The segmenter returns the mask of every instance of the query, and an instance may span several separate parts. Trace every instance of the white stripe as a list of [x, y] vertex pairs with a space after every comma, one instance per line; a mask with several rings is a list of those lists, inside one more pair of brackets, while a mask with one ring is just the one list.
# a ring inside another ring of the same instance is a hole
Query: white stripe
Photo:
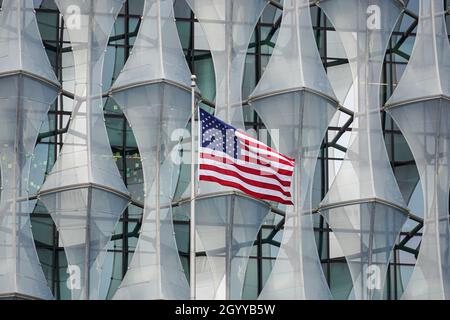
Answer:
[[218, 157], [222, 157], [226, 158], [230, 162], [235, 163], [244, 166], [246, 166], [253, 169], [275, 174], [285, 181], [282, 177], [291, 176], [277, 172], [276, 170], [280, 169], [284, 170], [288, 172], [294, 172], [294, 168], [289, 166], [284, 165], [276, 162], [275, 163], [263, 160], [246, 151], [241, 150], [241, 156], [248, 156], [254, 159], [258, 159], [262, 162], [269, 165], [269, 167], [261, 165], [257, 163], [253, 160], [248, 161], [240, 159], [235, 159], [227, 154], [220, 151], [214, 151], [210, 149], [206, 148], [200, 148], [200, 152], [203, 153]]
[[244, 172], [235, 167], [231, 165], [220, 163], [220, 165], [215, 161], [207, 159], [201, 159], [199, 164], [204, 164], [216, 166], [220, 168], [238, 173], [245, 178], [256, 181], [273, 185], [275, 187], [280, 187], [283, 191], [287, 192], [291, 192], [290, 187], [283, 186], [280, 182], [273, 178], [267, 177], [263, 175], [255, 175], [250, 173]]
[[246, 151], [248, 150], [241, 149], [241, 155], [246, 155], [259, 160], [264, 163], [270, 164], [272, 166], [281, 169], [291, 171], [295, 170], [294, 169], [294, 167], [280, 163], [279, 161], [272, 161], [263, 157], [262, 157], [255, 153], [251, 151]]
[[[248, 151], [241, 149], [241, 155], [246, 155], [259, 160], [277, 169], [280, 169], [292, 172], [294, 171], [294, 167], [282, 164], [282, 163], [275, 161], [270, 161], [266, 159], [258, 157], [252, 153], [249, 153]], [[209, 148], [205, 148], [201, 147], [199, 151], [205, 153], [220, 157], [225, 157], [231, 161], [236, 162], [236, 159], [233, 158], [227, 154], [222, 152], [222, 151], [217, 150], [213, 150]], [[254, 162], [248, 161], [244, 161], [239, 159], [240, 163], [238, 163], [242, 165], [253, 164], [259, 167], [255, 168], [258, 169], [262, 166]]]
[[247, 148], [252, 152], [256, 154], [264, 155], [268, 158], [263, 158], [267, 161], [270, 161], [276, 163], [280, 163], [280, 159], [281, 160], [287, 161], [290, 165], [289, 166], [293, 167], [294, 165], [291, 161], [273, 152], [248, 145], [243, 143], [246, 148]]
[[228, 181], [236, 183], [253, 192], [279, 197], [280, 198], [287, 201], [291, 200], [291, 198], [284, 195], [281, 192], [274, 190], [262, 188], [251, 185], [250, 185], [235, 177], [227, 175], [221, 174], [215, 171], [201, 169], [200, 171], [199, 169], [200, 176], [207, 176], [214, 177], [219, 179]]
[[[277, 158], [282, 159], [294, 165], [291, 160], [280, 154], [272, 151], [273, 149], [253, 138], [238, 131], [236, 131], [236, 136], [242, 139], [248, 140], [260, 146], [265, 147], [263, 148], [258, 148], [253, 146], [245, 145], [250, 148], [256, 148], [258, 151], [262, 151], [260, 153], [266, 154]], [[264, 148], [268, 148], [269, 149], [264, 149]]]
[[263, 145], [263, 143], [248, 135], [239, 131], [240, 130], [236, 130], [236, 135], [243, 138], [258, 144], [266, 146], [265, 145], [264, 143]]
[[[198, 152], [203, 153], [213, 156], [226, 158], [229, 162], [235, 163], [239, 165], [245, 166], [249, 168], [257, 170], [278, 176], [281, 180], [286, 181], [290, 181], [290, 176], [277, 172], [273, 167], [277, 166], [270, 167], [266, 167], [259, 165], [256, 163], [244, 161], [239, 159], [235, 159], [224, 153], [220, 151], [214, 151], [208, 148], [202, 148], [202, 146]], [[279, 168], [285, 170], [289, 172], [293, 172], [295, 168], [289, 167], [284, 168]]]

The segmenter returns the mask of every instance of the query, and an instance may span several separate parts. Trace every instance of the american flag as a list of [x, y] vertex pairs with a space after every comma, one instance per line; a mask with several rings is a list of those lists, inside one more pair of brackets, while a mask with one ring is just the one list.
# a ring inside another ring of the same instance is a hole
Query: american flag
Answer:
[[292, 197], [290, 191], [292, 178], [295, 164], [295, 160], [281, 154], [250, 136], [244, 132], [229, 125], [200, 109], [199, 114], [200, 121], [199, 175], [199, 180], [213, 182], [237, 189], [255, 198], [292, 205]]

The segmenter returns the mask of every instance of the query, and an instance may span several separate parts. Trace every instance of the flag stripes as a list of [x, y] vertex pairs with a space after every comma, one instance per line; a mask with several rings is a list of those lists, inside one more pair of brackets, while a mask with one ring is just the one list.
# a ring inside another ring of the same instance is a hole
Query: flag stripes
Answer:
[[295, 164], [295, 160], [281, 154], [243, 132], [232, 127], [202, 110], [198, 111], [200, 116], [199, 180], [212, 182], [237, 189], [255, 198], [282, 203], [288, 205], [292, 205], [291, 186]]

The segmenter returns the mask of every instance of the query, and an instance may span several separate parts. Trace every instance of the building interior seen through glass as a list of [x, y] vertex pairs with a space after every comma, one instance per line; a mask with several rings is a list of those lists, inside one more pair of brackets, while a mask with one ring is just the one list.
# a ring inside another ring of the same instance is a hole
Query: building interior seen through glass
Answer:
[[[105, 123], [115, 162], [132, 200], [123, 213], [108, 244], [101, 275], [98, 296], [102, 299], [111, 299], [117, 291], [129, 267], [139, 239], [145, 197], [144, 176], [139, 148], [134, 133], [121, 108], [111, 96], [110, 90], [130, 56], [139, 30], [144, 9], [144, 0], [128, 0], [123, 3], [109, 38], [104, 60], [102, 85]], [[333, 231], [324, 215], [318, 212], [319, 205], [327, 194], [343, 162], [355, 123], [355, 98], [358, 88], [353, 81], [351, 66], [338, 28], [325, 13], [329, 7], [310, 1], [310, 13], [317, 47], [335, 95], [342, 103], [332, 119], [320, 149], [313, 179], [312, 208], [316, 246], [325, 278], [334, 299], [358, 299], [353, 288], [351, 269], [338, 240], [339, 235]], [[31, 217], [32, 231], [38, 254], [48, 285], [56, 299], [72, 299], [67, 284], [69, 275], [66, 254], [61, 242], [61, 237], [43, 201], [38, 194], [57, 159], [65, 140], [71, 120], [74, 96], [73, 87], [75, 63], [65, 23], [54, 0], [34, 1], [39, 29], [49, 60], [62, 87], [60, 94], [51, 107], [46, 120], [40, 130], [36, 147], [32, 160], [29, 183], [30, 192], [37, 200]], [[424, 218], [424, 199], [417, 165], [405, 138], [391, 116], [396, 114], [383, 110], [381, 114], [382, 132], [390, 163], [400, 191], [409, 211], [388, 261], [384, 291], [380, 298], [390, 300], [400, 299], [411, 277], [421, 246]], [[265, 72], [280, 33], [284, 0], [270, 0], [266, 6], [252, 34], [245, 61], [242, 90], [242, 102], [246, 129], [264, 143], [272, 145], [271, 133], [256, 112], [249, 98]], [[203, 29], [186, 0], [173, 0], [176, 26], [186, 60], [192, 74], [196, 74], [202, 109], [212, 112], [215, 107], [216, 87], [213, 59]], [[281, 207], [274, 207], [264, 220], [252, 248], [246, 269], [242, 295], [242, 299], [256, 299], [262, 291], [270, 275], [280, 247], [284, 230], [285, 210]], [[390, 36], [381, 70], [380, 101], [382, 106], [389, 100], [401, 78], [409, 61], [416, 38], [419, 16], [419, 0], [404, 0], [405, 7]], [[175, 238], [186, 279], [189, 280], [189, 212], [186, 206], [186, 190], [190, 177], [190, 166], [182, 163], [172, 205]], [[445, 12], [447, 30], [450, 30], [450, 0], [437, 1]], [[197, 257], [205, 256], [206, 252], [197, 252]]]

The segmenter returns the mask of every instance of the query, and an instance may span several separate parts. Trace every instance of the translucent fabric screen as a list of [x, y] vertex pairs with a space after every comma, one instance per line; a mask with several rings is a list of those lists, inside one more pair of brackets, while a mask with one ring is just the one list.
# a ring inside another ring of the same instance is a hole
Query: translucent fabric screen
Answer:
[[[249, 254], [263, 220], [269, 211], [269, 206], [261, 202], [242, 196], [232, 189], [210, 183], [200, 182], [198, 192], [198, 199], [196, 203], [196, 214], [197, 218], [196, 231], [198, 236], [199, 248], [205, 251], [207, 256], [206, 260], [199, 259], [197, 265], [202, 261], [208, 266], [200, 266], [197, 270], [197, 298], [202, 299], [241, 299], [243, 282]], [[187, 2], [198, 19], [212, 55], [215, 69], [216, 84], [215, 115], [222, 120], [240, 129], [245, 129], [243, 118], [242, 103], [242, 86], [245, 60], [251, 37], [258, 19], [268, 1], [264, 0], [236, 1], [212, 0], [188, 0]], [[249, 217], [245, 217], [246, 212], [252, 213]], [[248, 223], [241, 224], [241, 220]]]
[[124, 209], [129, 204], [128, 193], [114, 161], [104, 122], [102, 92], [101, 88], [104, 57], [110, 33], [117, 15], [123, 4], [121, 0], [105, 1], [107, 0], [93, 1], [57, 0], [56, 3], [66, 22], [66, 28], [73, 51], [75, 81], [73, 110], [69, 128], [64, 141], [64, 145], [52, 170], [41, 189], [41, 199], [50, 213], [58, 229], [70, 267], [79, 269], [81, 280], [81, 287], [71, 287], [73, 299], [99, 299], [100, 278], [106, 246]]
[[216, 80], [216, 116], [237, 128], [245, 129], [243, 120], [242, 105], [242, 85], [245, 60], [251, 36], [257, 21], [268, 1], [266, 0], [248, 0], [244, 1], [234, 0], [187, 0], [195, 15], [198, 19], [210, 48], [213, 57]]
[[[356, 111], [354, 118], [352, 134], [346, 156], [338, 173], [321, 205], [320, 213], [325, 217], [336, 237], [349, 265], [356, 299], [381, 299], [387, 267], [396, 238], [407, 218], [407, 210], [391, 168], [384, 141], [380, 112], [380, 86], [381, 72], [387, 45], [402, 9], [402, 3], [398, 1], [329, 1], [325, 0], [319, 4], [335, 28], [345, 49], [352, 72], [354, 82]], [[372, 268], [376, 271], [381, 280], [373, 287], [369, 282]]]
[[312, 181], [320, 146], [328, 124], [336, 111], [337, 102], [322, 65], [313, 32], [310, 13], [309, 2], [301, 0], [290, 0], [283, 3], [283, 15], [279, 35], [271, 58], [264, 74], [250, 98], [250, 104], [259, 114], [269, 131], [279, 136], [279, 141], [276, 146], [279, 151], [295, 159], [296, 165], [294, 180], [294, 207], [287, 207], [282, 243], [272, 272], [260, 296], [261, 299], [330, 299], [330, 293], [323, 274], [314, 239], [311, 202]]
[[450, 130], [450, 48], [446, 26], [445, 11], [442, 1], [432, 0], [420, 1], [420, 12], [416, 38], [411, 57], [402, 77], [386, 106], [387, 110], [399, 127], [412, 151], [419, 172], [424, 202], [424, 223], [420, 249], [416, 265], [402, 298], [407, 299], [450, 299], [450, 274], [449, 247], [450, 235], [448, 219], [449, 211], [449, 197], [450, 175], [449, 166]]
[[131, 55], [112, 89], [114, 98], [122, 108], [131, 126], [137, 142], [144, 172], [145, 189], [144, 216], [137, 247], [127, 273], [114, 298], [119, 299], [187, 299], [189, 295], [189, 286], [179, 256], [175, 240], [172, 213], [172, 204], [179, 173], [179, 162], [177, 158], [178, 145], [191, 115], [190, 73], [180, 43], [174, 21], [173, 0], [146, 0], [144, 7], [144, 12], [138, 36]]
[[[33, 1], [17, 1], [5, 0], [2, 4], [2, 10], [0, 14], [0, 156], [1, 179], [0, 222], [0, 296], [39, 299], [53, 299], [39, 262], [31, 230], [30, 217], [35, 202], [28, 200], [30, 168], [39, 131], [50, 107], [58, 93], [58, 82], [51, 67], [43, 46], [36, 20]], [[34, 59], [40, 59], [38, 65]]]
[[[137, 140], [144, 169], [145, 189], [145, 201], [144, 218], [138, 245], [129, 269], [120, 288], [116, 294], [115, 298], [160, 299], [186, 299], [188, 295], [188, 284], [180, 262], [174, 236], [171, 205], [173, 196], [178, 178], [178, 169], [176, 164], [173, 160], [177, 156], [169, 152], [177, 142], [171, 140], [174, 132], [185, 127], [189, 116], [190, 93], [184, 89], [163, 83], [159, 83], [116, 93], [114, 95], [115, 100], [124, 107], [124, 111], [133, 129]], [[150, 106], [146, 101], [154, 101]]]

